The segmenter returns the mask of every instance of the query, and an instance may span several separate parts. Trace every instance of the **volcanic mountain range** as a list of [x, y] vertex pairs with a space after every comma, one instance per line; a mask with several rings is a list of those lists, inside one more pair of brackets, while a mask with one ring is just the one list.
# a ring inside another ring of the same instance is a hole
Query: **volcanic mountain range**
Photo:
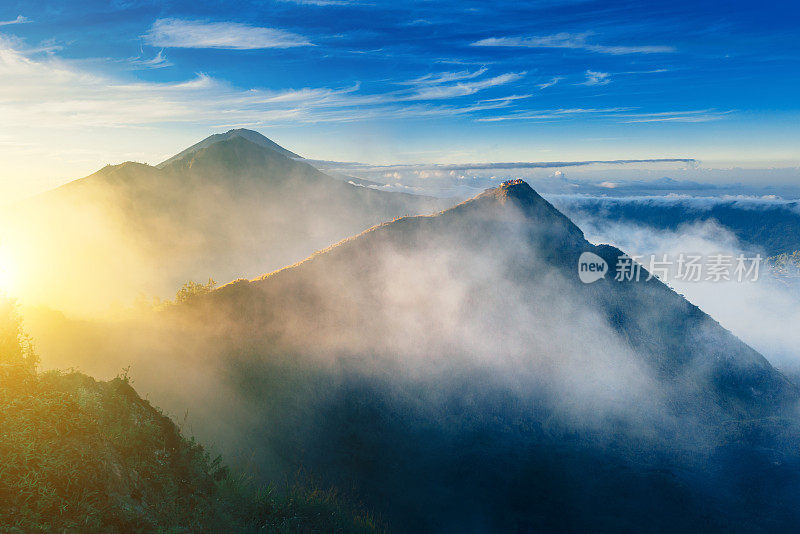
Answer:
[[620, 531], [631, 525], [668, 525], [666, 530], [747, 530], [768, 518], [774, 528], [796, 523], [800, 465], [792, 448], [800, 435], [793, 421], [799, 390], [762, 356], [656, 278], [622, 281], [607, 277], [586, 285], [578, 279], [578, 257], [590, 251], [614, 266], [624, 253], [611, 246], [588, 243], [580, 229], [523, 181], [513, 180], [436, 214], [437, 201], [354, 186], [327, 176], [301, 161], [234, 134], [210, 143], [203, 142], [158, 168], [131, 163], [106, 169], [31, 202], [58, 205], [66, 198], [86, 198], [115, 207], [131, 236], [147, 236], [146, 247], [167, 267], [201, 260], [241, 277], [260, 264], [265, 275], [238, 279], [212, 291], [202, 291], [125, 323], [68, 324], [69, 335], [30, 329], [49, 356], [102, 376], [123, 363], [132, 365], [137, 387], [172, 413], [194, 413], [187, 423], [204, 442], [215, 444], [233, 463], [266, 481], [306, 468], [327, 485], [350, 489], [401, 531]]

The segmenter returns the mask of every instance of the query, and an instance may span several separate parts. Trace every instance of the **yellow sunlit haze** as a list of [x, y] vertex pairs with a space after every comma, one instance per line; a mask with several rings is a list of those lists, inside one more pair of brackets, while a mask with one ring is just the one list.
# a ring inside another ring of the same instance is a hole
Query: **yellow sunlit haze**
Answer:
[[16, 290], [16, 281], [18, 277], [16, 265], [8, 250], [0, 242], [0, 294], [11, 296], [15, 296]]
[[19, 205], [0, 216], [0, 290], [16, 298], [23, 305], [73, 311], [80, 314], [103, 313], [111, 302], [132, 302], [138, 290], [149, 294], [149, 288], [144, 278], [151, 274], [141, 267], [136, 247], [125, 236], [114, 219], [102, 208], [103, 201], [92, 196], [87, 202], [54, 202], [46, 198]]

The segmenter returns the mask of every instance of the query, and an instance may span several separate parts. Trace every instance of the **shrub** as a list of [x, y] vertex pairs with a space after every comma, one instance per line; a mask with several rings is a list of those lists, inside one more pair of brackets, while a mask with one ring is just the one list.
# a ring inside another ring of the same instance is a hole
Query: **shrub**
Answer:
[[199, 282], [191, 281], [185, 283], [177, 293], [175, 299], [175, 303], [183, 303], [191, 300], [199, 296], [207, 294], [214, 290], [217, 284], [213, 279], [209, 279], [205, 284]]

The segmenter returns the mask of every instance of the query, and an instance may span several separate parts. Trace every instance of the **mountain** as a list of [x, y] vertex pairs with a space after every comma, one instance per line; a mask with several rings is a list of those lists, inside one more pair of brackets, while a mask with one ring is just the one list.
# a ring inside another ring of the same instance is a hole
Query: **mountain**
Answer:
[[162, 168], [167, 166], [174, 161], [182, 159], [193, 154], [218, 142], [233, 139], [239, 137], [247, 140], [259, 146], [270, 149], [286, 157], [296, 159], [302, 159], [300, 156], [282, 147], [265, 136], [255, 131], [244, 129], [233, 129], [223, 134], [214, 134], [166, 160], [155, 167]]
[[[625, 253], [608, 245], [595, 246], [585, 240], [580, 229], [521, 180], [498, 187], [435, 216], [407, 217], [379, 226], [316, 255], [299, 264], [250, 282], [240, 281], [221, 288], [210, 297], [216, 314], [223, 309], [251, 323], [262, 319], [263, 302], [282, 302], [279, 330], [286, 333], [286, 324], [303, 323], [311, 331], [303, 336], [303, 346], [313, 339], [318, 350], [330, 345], [329, 334], [341, 339], [349, 330], [385, 331], [395, 328], [398, 315], [397, 303], [381, 300], [387, 283], [385, 262], [404, 264], [402, 276], [429, 271], [428, 262], [444, 262], [446, 275], [458, 280], [465, 277], [462, 297], [482, 308], [486, 297], [499, 291], [498, 286], [512, 284], [515, 289], [497, 304], [506, 311], [492, 308], [480, 321], [497, 320], [490, 312], [507, 316], [512, 303], [533, 320], [541, 311], [543, 285], [556, 285], [564, 293], [559, 299], [572, 301], [570, 308], [588, 308], [635, 352], [659, 378], [668, 378], [691, 394], [704, 395], [693, 400], [716, 405], [705, 407], [736, 415], [751, 415], [797, 396], [797, 390], [762, 357], [681, 296], [643, 270], [640, 280], [618, 281], [611, 275], [592, 284], [582, 284], [577, 277], [578, 260], [583, 251], [595, 253], [614, 269]], [[430, 283], [431, 299], [448, 286]], [[412, 287], [419, 283], [419, 273], [407, 281]], [[487, 274], [485, 279], [472, 280], [476, 271]], [[346, 292], [330, 292], [331, 286], [348, 288]], [[273, 328], [274, 318], [268, 315], [263, 323]], [[301, 303], [294, 300], [292, 295], [303, 294]], [[423, 322], [432, 333], [440, 331]]]
[[27, 300], [68, 310], [86, 312], [106, 309], [112, 302], [129, 303], [138, 295], [159, 296], [172, 295], [185, 281], [212, 277], [221, 280], [254, 275], [298, 261], [321, 248], [378, 223], [401, 215], [431, 212], [441, 207], [440, 201], [425, 197], [379, 191], [333, 179], [300, 160], [288, 158], [284, 151], [256, 132], [236, 130], [206, 139], [157, 167], [131, 162], [106, 167], [92, 175], [70, 183], [24, 203], [4, 216], [0, 239], [20, 267], [19, 295]]
[[796, 504], [800, 498], [800, 459], [794, 447], [800, 435], [794, 419], [799, 390], [762, 357], [656, 278], [617, 281], [610, 275], [586, 285], [578, 277], [578, 260], [585, 251], [596, 254], [613, 268], [624, 254], [616, 248], [587, 242], [579, 228], [523, 182], [514, 180], [436, 215], [405, 217], [376, 226], [293, 265], [252, 280], [239, 280], [209, 292], [200, 292], [155, 314], [154, 325], [75, 341], [87, 366], [108, 365], [94, 353], [115, 338], [119, 358], [132, 363], [138, 385], [174, 413], [195, 410], [189, 424], [201, 439], [217, 444], [233, 464], [267, 481], [303, 468], [327, 485], [348, 488], [400, 532], [561, 532], [788, 531], [800, 525]]

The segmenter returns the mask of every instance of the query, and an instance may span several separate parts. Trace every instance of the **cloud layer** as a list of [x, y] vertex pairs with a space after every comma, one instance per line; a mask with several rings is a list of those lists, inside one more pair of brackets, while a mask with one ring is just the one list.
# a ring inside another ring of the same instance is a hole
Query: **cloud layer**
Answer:
[[[337, 88], [317, 87], [275, 90], [254, 88], [241, 89], [202, 73], [191, 79], [178, 82], [132, 82], [90, 72], [77, 63], [61, 60], [55, 56], [37, 57], [36, 53], [27, 51], [14, 41], [0, 37], [0, 75], [16, 81], [0, 88], [0, 108], [3, 112], [5, 126], [34, 124], [51, 127], [115, 127], [158, 124], [166, 122], [204, 124], [209, 127], [248, 126], [291, 122], [297, 123], [344, 122], [380, 118], [451, 116], [507, 107], [510, 99], [435, 105], [427, 102], [467, 96], [519, 80], [525, 73], [506, 73], [477, 80], [485, 73], [484, 69], [469, 74], [471, 81], [457, 81], [466, 77], [460, 73], [433, 73], [417, 81], [404, 82], [405, 88], [384, 93], [368, 94], [361, 91], [360, 84]], [[157, 68], [170, 64], [160, 51], [152, 58], [135, 58], [129, 61], [136, 68]], [[178, 40], [158, 42], [165, 46], [200, 46], [200, 40]], [[214, 38], [206, 37], [204, 42], [210, 46]]]

